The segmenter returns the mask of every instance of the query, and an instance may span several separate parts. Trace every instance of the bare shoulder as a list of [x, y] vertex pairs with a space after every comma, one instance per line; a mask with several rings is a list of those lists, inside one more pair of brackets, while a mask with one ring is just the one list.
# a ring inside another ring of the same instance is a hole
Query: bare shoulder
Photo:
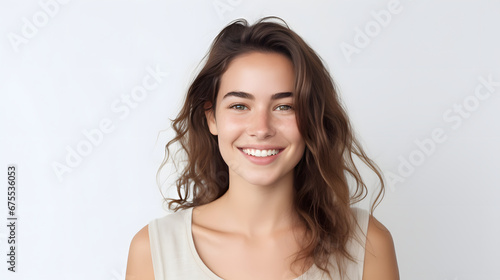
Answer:
[[394, 244], [391, 234], [387, 228], [375, 218], [370, 215], [367, 233], [367, 237], [365, 253], [363, 280], [399, 280], [399, 273], [396, 256]]
[[152, 261], [150, 244], [149, 235], [149, 229], [147, 224], [134, 236], [131, 242], [128, 258], [126, 274], [126, 280], [154, 280], [154, 274]]

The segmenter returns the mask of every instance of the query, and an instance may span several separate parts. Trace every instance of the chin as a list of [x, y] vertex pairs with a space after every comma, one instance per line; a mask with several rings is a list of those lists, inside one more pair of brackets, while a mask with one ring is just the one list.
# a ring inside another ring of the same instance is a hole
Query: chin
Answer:
[[265, 174], [262, 176], [248, 176], [246, 179], [246, 181], [250, 184], [258, 186], [270, 186], [275, 185], [279, 183], [279, 179], [270, 177], [269, 174]]
[[269, 186], [274, 184], [272, 183], [276, 183], [272, 181], [268, 181], [260, 180], [258, 181], [255, 180], [247, 182], [249, 183], [256, 186]]

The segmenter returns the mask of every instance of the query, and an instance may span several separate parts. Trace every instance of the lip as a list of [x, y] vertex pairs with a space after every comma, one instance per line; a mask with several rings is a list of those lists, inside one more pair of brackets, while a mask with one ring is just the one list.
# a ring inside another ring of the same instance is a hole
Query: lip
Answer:
[[[258, 165], [267, 165], [271, 163], [276, 160], [284, 149], [284, 148], [265, 146], [267, 147], [260, 146], [254, 147], [256, 146], [254, 146], [250, 147], [238, 148], [245, 157], [251, 162]], [[249, 155], [244, 152], [243, 153], [243, 149], [252, 149], [267, 150], [271, 150], [273, 149], [278, 150], [278, 153], [275, 155], [263, 157], [258, 157]], [[261, 148], [256, 148], [259, 147]]]
[[253, 145], [251, 146], [246, 146], [238, 147], [238, 149], [250, 149], [267, 150], [274, 150], [272, 149], [279, 150], [283, 150], [284, 148], [282, 147], [266, 145]]

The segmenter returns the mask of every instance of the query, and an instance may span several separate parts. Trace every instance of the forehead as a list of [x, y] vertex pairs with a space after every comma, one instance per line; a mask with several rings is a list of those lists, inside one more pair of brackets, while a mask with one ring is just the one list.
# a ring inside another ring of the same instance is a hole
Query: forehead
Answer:
[[227, 70], [222, 74], [218, 97], [219, 101], [227, 92], [234, 91], [247, 92], [258, 97], [269, 96], [279, 92], [293, 92], [294, 82], [295, 78], [293, 65], [290, 59], [283, 54], [275, 53], [252, 52], [240, 55], [233, 59], [229, 64]]

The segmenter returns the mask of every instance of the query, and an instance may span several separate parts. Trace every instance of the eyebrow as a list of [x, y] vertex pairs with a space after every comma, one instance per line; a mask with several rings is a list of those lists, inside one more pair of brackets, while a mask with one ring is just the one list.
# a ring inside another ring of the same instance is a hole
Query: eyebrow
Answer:
[[[225, 97], [233, 96], [247, 99], [254, 100], [256, 100], [255, 99], [254, 95], [251, 94], [246, 92], [238, 91], [231, 91], [224, 95], [223, 99], [227, 98]], [[271, 100], [275, 100], [283, 98], [285, 98], [293, 96], [292, 92], [278, 92], [280, 93], [276, 93], [271, 96]]]

